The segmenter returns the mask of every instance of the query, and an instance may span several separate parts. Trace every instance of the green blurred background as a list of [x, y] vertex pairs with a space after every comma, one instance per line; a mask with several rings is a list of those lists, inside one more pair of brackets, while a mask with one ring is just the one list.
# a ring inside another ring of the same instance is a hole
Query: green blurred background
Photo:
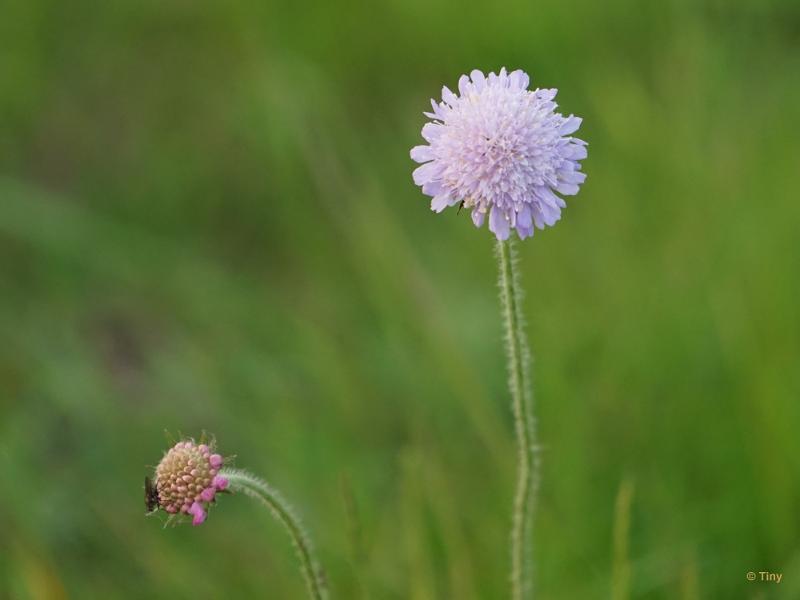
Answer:
[[[215, 2], [196, 0], [110, 2], [5, 0], [0, 34], [0, 597], [17, 599], [102, 598], [304, 598], [302, 582], [283, 530], [246, 498], [224, 497], [203, 527], [162, 529], [160, 519], [143, 517], [142, 479], [167, 446], [165, 434], [214, 432], [222, 451], [280, 488], [304, 516], [337, 599], [506, 598], [508, 529], [515, 460], [490, 233], [451, 211], [435, 216], [411, 179], [410, 147], [417, 144], [429, 99], [470, 69], [524, 68], [542, 87], [559, 87], [562, 110], [584, 116], [588, 181], [557, 225], [520, 246], [544, 469], [535, 534], [538, 599], [800, 598], [800, 142], [800, 6], [793, 0], [509, 2]], [[749, 569], [784, 573], [780, 585], [745, 581]]]

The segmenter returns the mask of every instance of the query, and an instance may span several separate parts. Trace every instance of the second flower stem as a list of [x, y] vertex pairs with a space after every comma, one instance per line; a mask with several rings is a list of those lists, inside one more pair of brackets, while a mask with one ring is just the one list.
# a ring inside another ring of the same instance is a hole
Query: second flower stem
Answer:
[[228, 480], [231, 491], [243, 493], [259, 501], [268, 508], [276, 519], [283, 524], [290, 536], [297, 553], [310, 597], [314, 600], [323, 600], [328, 597], [326, 586], [319, 568], [313, 556], [311, 544], [291, 506], [284, 500], [280, 494], [264, 481], [245, 471], [236, 469], [224, 468], [218, 474]]
[[538, 476], [538, 462], [535, 452], [535, 423], [532, 412], [532, 394], [529, 368], [530, 356], [524, 333], [524, 322], [521, 309], [522, 294], [513, 241], [497, 241], [501, 313], [504, 324], [508, 364], [509, 383], [518, 449], [518, 466], [516, 490], [513, 507], [511, 541], [511, 600], [521, 600], [528, 596], [530, 583], [529, 564], [534, 492]]

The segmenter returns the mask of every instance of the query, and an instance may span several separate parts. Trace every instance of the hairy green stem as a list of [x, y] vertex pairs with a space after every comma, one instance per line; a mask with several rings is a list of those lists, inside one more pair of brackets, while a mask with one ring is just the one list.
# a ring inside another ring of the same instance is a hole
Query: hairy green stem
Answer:
[[535, 423], [532, 413], [533, 402], [529, 370], [530, 356], [524, 333], [524, 322], [521, 309], [522, 292], [517, 268], [515, 248], [512, 241], [497, 241], [497, 259], [498, 257], [501, 315], [504, 323], [508, 364], [509, 383], [518, 449], [518, 461], [517, 482], [512, 515], [511, 548], [511, 596], [513, 600], [522, 600], [530, 595], [530, 538], [532, 529], [533, 501], [538, 475], [538, 461], [535, 451]]
[[241, 492], [257, 500], [267, 507], [275, 518], [283, 524], [290, 536], [298, 556], [310, 597], [314, 600], [323, 600], [328, 597], [327, 590], [321, 571], [314, 557], [311, 544], [308, 538], [292, 508], [277, 491], [264, 481], [245, 471], [235, 469], [225, 468], [220, 471], [219, 475], [226, 478], [229, 483], [229, 489], [234, 492]]

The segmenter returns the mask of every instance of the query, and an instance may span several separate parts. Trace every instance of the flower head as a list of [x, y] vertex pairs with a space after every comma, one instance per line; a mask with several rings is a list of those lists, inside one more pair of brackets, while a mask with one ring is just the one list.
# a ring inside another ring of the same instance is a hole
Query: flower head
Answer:
[[587, 156], [586, 142], [570, 136], [580, 127], [581, 119], [572, 115], [565, 117], [556, 112], [555, 89], [528, 90], [529, 76], [519, 69], [508, 74], [503, 67], [499, 74], [489, 73], [488, 78], [478, 69], [460, 77], [458, 84], [459, 96], [443, 86], [441, 103], [432, 100], [433, 112], [424, 114], [433, 120], [422, 127], [422, 137], [429, 143], [411, 149], [411, 159], [423, 164], [413, 172], [414, 182], [422, 188], [423, 193], [432, 197], [431, 207], [436, 213], [459, 203], [470, 209], [473, 223], [479, 228], [488, 214], [489, 228], [499, 240], [506, 240], [514, 228], [521, 239], [532, 236], [535, 228], [556, 223], [566, 202], [558, 195], [575, 195], [585, 178], [579, 161]]
[[164, 456], [156, 468], [155, 474], [154, 487], [158, 507], [172, 514], [182, 513], [192, 516], [192, 525], [199, 525], [205, 521], [207, 514], [207, 505], [214, 501], [216, 492], [223, 490], [228, 486], [228, 480], [218, 474], [223, 462], [222, 456], [214, 452], [214, 448], [204, 444], [197, 444], [192, 440], [184, 440], [174, 445]]

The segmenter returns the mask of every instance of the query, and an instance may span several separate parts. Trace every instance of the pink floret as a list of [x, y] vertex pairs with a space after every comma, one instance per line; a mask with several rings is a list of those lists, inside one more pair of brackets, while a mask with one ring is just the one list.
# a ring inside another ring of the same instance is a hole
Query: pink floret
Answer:
[[193, 516], [192, 525], [197, 526], [201, 524], [205, 521], [206, 517], [206, 513], [201, 504], [195, 501], [191, 506], [187, 512]]

